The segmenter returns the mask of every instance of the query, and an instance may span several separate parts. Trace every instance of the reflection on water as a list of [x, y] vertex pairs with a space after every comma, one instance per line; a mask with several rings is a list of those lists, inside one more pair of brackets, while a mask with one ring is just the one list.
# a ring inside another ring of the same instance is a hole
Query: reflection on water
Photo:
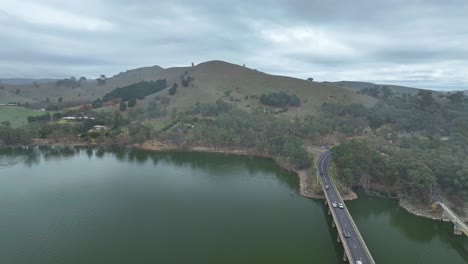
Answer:
[[468, 238], [463, 236], [457, 236], [453, 235], [453, 225], [450, 223], [436, 221], [415, 216], [398, 207], [398, 201], [361, 195], [358, 200], [347, 202], [347, 205], [368, 247], [377, 263], [414, 263], [418, 264], [447, 263], [454, 264], [468, 263]]
[[298, 192], [298, 178], [290, 173], [280, 170], [272, 160], [204, 153], [159, 153], [128, 149], [114, 148], [36, 147], [38, 148], [0, 150], [0, 157], [12, 160], [22, 160], [17, 165], [3, 168], [0, 177], [0, 263], [65, 263], [69, 264], [88, 263], [198, 263], [202, 264], [219, 263], [317, 263], [321, 261], [333, 264], [340, 262], [336, 251], [339, 247], [329, 233], [325, 216], [322, 212], [322, 203], [304, 198]]
[[[234, 157], [239, 155], [229, 154], [218, 154], [194, 152], [190, 153], [184, 153], [184, 155], [177, 155], [178, 152], [156, 152], [116, 146], [91, 148], [66, 146], [38, 146], [36, 147], [28, 147], [0, 149], [0, 161], [4, 158], [4, 164], [0, 163], [0, 166], [12, 166], [21, 164], [25, 164], [30, 167], [40, 164], [41, 160], [66, 160], [78, 155], [84, 154], [90, 158], [96, 157], [101, 159], [106, 155], [113, 157], [120, 161], [122, 161], [139, 164], [144, 164], [150, 161], [156, 166], [159, 162], [163, 162], [177, 166], [188, 166], [193, 169], [208, 169], [214, 172], [222, 172], [226, 167], [222, 162], [226, 156]], [[271, 160], [264, 158], [246, 158], [244, 159], [233, 159], [228, 166], [237, 165], [245, 168], [252, 174], [262, 171], [273, 172], [278, 169], [271, 166]], [[291, 181], [284, 181], [284, 178], [279, 178], [291, 187], [298, 190], [298, 185]]]
[[[209, 153], [151, 152], [127, 148], [36, 147], [0, 149], [0, 263], [239, 263], [341, 263], [342, 247], [336, 241], [336, 229], [332, 228], [323, 202], [305, 199], [299, 195], [298, 178], [278, 168], [271, 160]], [[443, 263], [452, 264], [468, 263], [468, 238], [460, 236], [453, 236], [453, 224], [419, 218], [399, 208], [397, 201], [364, 196], [346, 203], [376, 262], [380, 264], [400, 263], [429, 264]]]

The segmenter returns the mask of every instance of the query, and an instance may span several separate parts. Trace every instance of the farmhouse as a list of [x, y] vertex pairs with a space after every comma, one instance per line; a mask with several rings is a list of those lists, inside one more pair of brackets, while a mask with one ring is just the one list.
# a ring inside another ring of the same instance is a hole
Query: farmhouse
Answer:
[[62, 120], [69, 121], [77, 121], [90, 120], [94, 120], [94, 118], [92, 117], [85, 116], [81, 117], [67, 116], [66, 117], [62, 117]]

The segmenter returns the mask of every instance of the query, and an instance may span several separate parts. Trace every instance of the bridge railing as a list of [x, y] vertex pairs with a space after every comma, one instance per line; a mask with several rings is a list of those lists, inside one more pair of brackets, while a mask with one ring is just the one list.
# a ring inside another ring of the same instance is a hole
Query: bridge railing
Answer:
[[468, 227], [455, 213], [442, 202], [438, 202], [435, 204], [438, 204], [444, 211], [448, 217], [451, 222], [458, 226], [460, 230], [468, 236]]
[[[335, 226], [337, 230], [338, 236], [340, 237], [342, 245], [343, 245], [346, 256], [347, 254], [348, 262], [350, 263], [354, 263], [354, 261], [353, 257], [350, 252], [351, 252], [348, 245], [347, 241], [345, 237], [343, 237], [343, 232], [340, 225], [338, 223], [338, 219], [332, 206], [331, 205], [331, 201], [329, 197], [328, 193], [325, 188], [325, 184], [323, 182], [322, 178], [318, 176], [319, 174], [319, 170], [317, 175], [320, 179], [320, 180], [327, 204], [329, 210], [335, 223]], [[335, 188], [333, 184], [331, 182], [332, 188]]]
[[[330, 186], [331, 184], [333, 189], [334, 188], [338, 196], [342, 203], [345, 208], [345, 211], [358, 237], [358, 238], [363, 246], [366, 253], [371, 261], [372, 264], [375, 264], [375, 262], [368, 248], [359, 231], [359, 230], [355, 224], [355, 223], [349, 212], [349, 211], [340, 194], [338, 190], [335, 185], [333, 178], [329, 176], [330, 182]], [[328, 194], [326, 194], [326, 197], [328, 197]], [[323, 186], [323, 181], [322, 183], [322, 188]], [[326, 193], [326, 190], [323, 191]]]

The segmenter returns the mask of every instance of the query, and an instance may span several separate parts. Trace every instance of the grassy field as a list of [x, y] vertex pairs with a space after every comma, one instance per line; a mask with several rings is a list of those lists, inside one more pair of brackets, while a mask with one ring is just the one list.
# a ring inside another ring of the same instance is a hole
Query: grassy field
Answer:
[[7, 121], [11, 123], [13, 127], [19, 127], [24, 125], [27, 124], [27, 116], [31, 116], [42, 115], [45, 113], [40, 111], [35, 111], [21, 107], [12, 107], [0, 106], [0, 122]]
[[[243, 109], [254, 108], [258, 107], [263, 108], [264, 106], [259, 103], [258, 97], [263, 93], [279, 92], [282, 91], [297, 95], [301, 99], [302, 105], [287, 112], [281, 115], [294, 116], [300, 116], [318, 113], [321, 105], [326, 102], [330, 102], [344, 104], [359, 103], [368, 106], [373, 105], [378, 101], [370, 96], [357, 94], [354, 90], [344, 87], [340, 87], [336, 85], [320, 83], [282, 76], [271, 75], [244, 67], [220, 61], [210, 61], [193, 67], [179, 68], [173, 68], [162, 70], [157, 73], [158, 77], [167, 79], [169, 86], [174, 82], [178, 82], [179, 86], [175, 95], [170, 97], [171, 101], [169, 108], [177, 108], [177, 110], [187, 110], [198, 102], [203, 103], [213, 103], [220, 98], [230, 103], [230, 99], [235, 100], [236, 107]], [[185, 72], [190, 76], [194, 78], [193, 86], [183, 87], [178, 81]], [[161, 95], [168, 95], [167, 89], [153, 96], [149, 96], [144, 101], [149, 102], [154, 96]], [[145, 105], [145, 102], [139, 102], [139, 105]], [[230, 96], [225, 96], [227, 91]]]
[[[301, 99], [302, 105], [280, 115], [293, 116], [313, 115], [318, 113], [321, 105], [326, 102], [345, 104], [359, 103], [370, 107], [378, 101], [370, 96], [357, 94], [354, 89], [339, 86], [333, 83], [320, 83], [282, 76], [271, 75], [249, 68], [221, 61], [210, 61], [191, 67], [176, 67], [164, 69], [157, 66], [136, 69], [124, 72], [107, 79], [104, 85], [98, 86], [95, 80], [88, 80], [80, 87], [75, 88], [58, 86], [54, 83], [41, 83], [38, 88], [32, 84], [14, 85], [7, 85], [2, 92], [10, 95], [9, 101], [45, 102], [48, 97], [51, 103], [56, 103], [61, 96], [64, 102], [82, 102], [86, 100], [94, 100], [101, 97], [114, 89], [142, 81], [148, 81], [162, 79], [166, 79], [169, 87], [176, 82], [179, 86], [174, 96], [170, 96], [171, 100], [169, 110], [175, 108], [179, 111], [184, 111], [190, 108], [198, 102], [214, 104], [220, 98], [226, 101], [231, 102], [241, 109], [261, 108], [258, 97], [263, 93], [267, 93], [284, 91], [296, 95]], [[151, 95], [138, 102], [137, 107], [145, 107], [156, 96], [169, 96], [167, 88], [156, 94]], [[188, 87], [181, 86], [181, 79], [183, 75], [193, 78], [192, 84]], [[19, 88], [19, 94], [14, 93]]]
[[[413, 95], [417, 94], [419, 89], [417, 88], [393, 85], [387, 85], [370, 83], [366, 82], [345, 81], [342, 81], [338, 82], [330, 82], [327, 84], [332, 84], [343, 87], [347, 87], [356, 91], [359, 91], [364, 88], [377, 88], [379, 89], [385, 86], [391, 89], [393, 93], [397, 94], [401, 94], [405, 93]], [[443, 93], [442, 92], [434, 91], [432, 91], [434, 95], [438, 95]]]

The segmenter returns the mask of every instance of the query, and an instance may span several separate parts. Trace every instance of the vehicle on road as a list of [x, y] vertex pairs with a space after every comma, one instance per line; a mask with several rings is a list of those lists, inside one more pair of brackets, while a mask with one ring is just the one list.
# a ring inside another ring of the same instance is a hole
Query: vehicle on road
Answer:
[[332, 205], [333, 208], [336, 208], [337, 207], [337, 203], [335, 202], [333, 202]]
[[339, 203], [338, 206], [340, 209], [343, 209], [344, 207], [342, 203]]
[[326, 185], [325, 188], [327, 191], [329, 189], [329, 185]]
[[358, 260], [354, 263], [357, 264], [362, 264], [362, 261]]
[[351, 237], [351, 233], [344, 230], [343, 233], [346, 238], [350, 238]]

